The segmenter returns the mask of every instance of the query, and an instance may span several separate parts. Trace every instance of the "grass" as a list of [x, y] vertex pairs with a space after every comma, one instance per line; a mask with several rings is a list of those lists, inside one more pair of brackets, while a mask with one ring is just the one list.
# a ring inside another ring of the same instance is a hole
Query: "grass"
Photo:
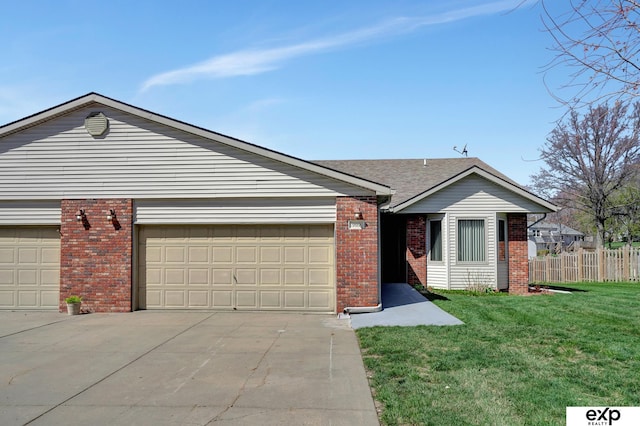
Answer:
[[385, 425], [556, 425], [565, 424], [566, 406], [640, 406], [640, 284], [598, 283], [569, 286], [579, 291], [569, 294], [539, 295], [529, 297], [474, 294], [438, 291], [433, 302], [462, 320], [466, 325], [445, 327], [376, 327], [357, 330], [374, 397], [381, 409], [380, 420]]

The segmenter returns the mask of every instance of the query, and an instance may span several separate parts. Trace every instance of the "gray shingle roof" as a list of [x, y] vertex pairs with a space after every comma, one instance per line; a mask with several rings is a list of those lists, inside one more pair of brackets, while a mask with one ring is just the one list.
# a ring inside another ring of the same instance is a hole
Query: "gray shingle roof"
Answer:
[[389, 186], [396, 191], [391, 200], [391, 207], [396, 206], [442, 183], [475, 166], [487, 172], [521, 188], [518, 184], [479, 159], [475, 157], [462, 157], [460, 158], [432, 159], [361, 160], [330, 160], [312, 161], [315, 163], [345, 173]]

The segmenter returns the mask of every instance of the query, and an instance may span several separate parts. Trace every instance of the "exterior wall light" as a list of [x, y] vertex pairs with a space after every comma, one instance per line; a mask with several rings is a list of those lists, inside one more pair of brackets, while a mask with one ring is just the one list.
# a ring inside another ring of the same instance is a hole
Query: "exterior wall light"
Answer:
[[77, 221], [82, 221], [86, 219], [85, 211], [82, 209], [81, 209], [76, 212], [76, 217]]
[[116, 220], [116, 214], [114, 209], [110, 209], [109, 212], [106, 217], [108, 221], [109, 220], [112, 221], [112, 220]]
[[348, 229], [351, 230], [362, 230], [366, 228], [366, 222], [364, 221], [363, 214], [361, 211], [355, 211], [354, 214], [354, 219], [352, 220], [348, 220]]

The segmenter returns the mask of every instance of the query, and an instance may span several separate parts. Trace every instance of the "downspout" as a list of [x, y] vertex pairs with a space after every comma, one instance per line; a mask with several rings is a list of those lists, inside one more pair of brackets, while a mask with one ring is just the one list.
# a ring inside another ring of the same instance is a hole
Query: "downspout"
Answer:
[[382, 303], [377, 304], [379, 305], [368, 307], [345, 307], [344, 309], [344, 313], [348, 314], [355, 313], [353, 314], [364, 313], [371, 313], [378, 312], [382, 310]]
[[[377, 217], [378, 225], [377, 230], [378, 236], [377, 240], [378, 250], [378, 276], [377, 283], [378, 299], [379, 303], [375, 306], [365, 307], [345, 307], [343, 311], [345, 314], [349, 314], [354, 313], [354, 314], [363, 313], [371, 313], [378, 312], [382, 310], [382, 299], [381, 276], [381, 212], [380, 206], [378, 206]], [[382, 202], [388, 202], [388, 199]]]
[[547, 215], [547, 213], [543, 213], [543, 217], [538, 220], [532, 223], [531, 225], [527, 226], [527, 229], [529, 229], [535, 225], [546, 219]]

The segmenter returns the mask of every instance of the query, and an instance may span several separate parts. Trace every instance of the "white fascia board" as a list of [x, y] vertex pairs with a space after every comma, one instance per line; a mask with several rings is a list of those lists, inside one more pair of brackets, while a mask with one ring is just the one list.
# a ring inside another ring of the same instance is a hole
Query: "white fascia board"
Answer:
[[396, 192], [388, 186], [347, 174], [294, 157], [265, 148], [218, 133], [158, 114], [94, 93], [90, 93], [73, 100], [0, 127], [0, 138], [7, 135], [83, 107], [92, 103], [97, 103], [170, 127], [246, 151], [306, 170], [369, 190], [374, 191], [377, 196], [391, 195]]
[[492, 174], [477, 166], [473, 166], [468, 169], [453, 177], [402, 203], [389, 209], [392, 213], [398, 213], [402, 210], [455, 183], [467, 177], [472, 174], [476, 174], [500, 186], [517, 194], [522, 197], [527, 199], [543, 207], [543, 211], [531, 213], [557, 212], [560, 208], [552, 203], [512, 183]]

